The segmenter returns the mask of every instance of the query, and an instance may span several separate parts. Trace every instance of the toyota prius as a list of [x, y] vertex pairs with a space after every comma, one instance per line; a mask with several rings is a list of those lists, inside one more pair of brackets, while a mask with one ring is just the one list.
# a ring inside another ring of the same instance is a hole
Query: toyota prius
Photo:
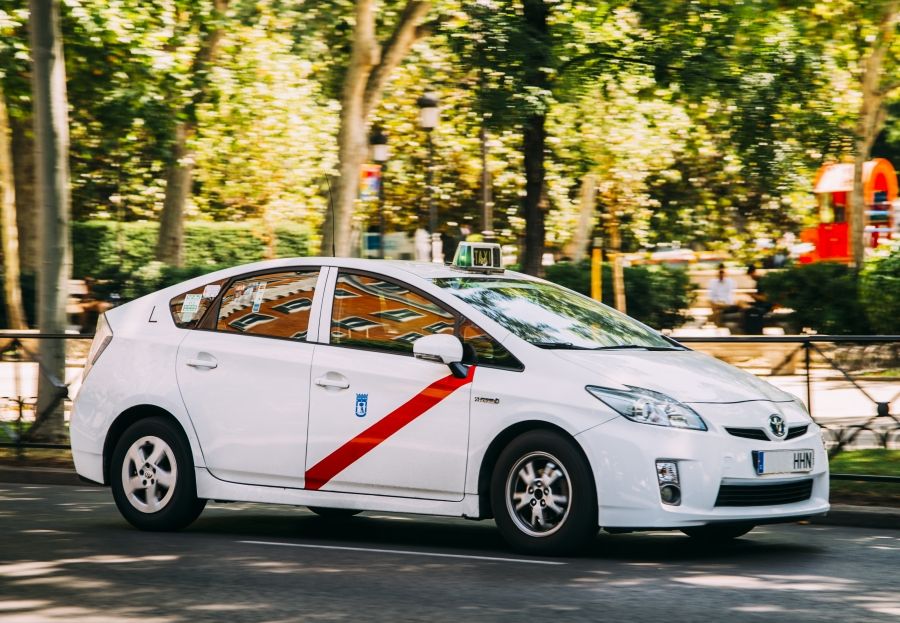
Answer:
[[177, 530], [197, 519], [207, 500], [260, 502], [307, 506], [322, 515], [338, 518], [369, 510], [492, 519], [514, 550], [549, 555], [575, 552], [599, 531], [679, 530], [696, 539], [721, 540], [739, 537], [761, 524], [796, 521], [828, 511], [828, 466], [819, 428], [798, 399], [745, 372], [688, 348], [617, 311], [553, 283], [502, 269], [497, 246], [464, 242], [451, 265], [341, 258], [278, 259], [232, 268], [189, 280], [106, 312], [100, 319], [71, 417], [71, 443], [77, 471], [83, 477], [110, 486], [117, 507], [128, 522], [143, 530]]

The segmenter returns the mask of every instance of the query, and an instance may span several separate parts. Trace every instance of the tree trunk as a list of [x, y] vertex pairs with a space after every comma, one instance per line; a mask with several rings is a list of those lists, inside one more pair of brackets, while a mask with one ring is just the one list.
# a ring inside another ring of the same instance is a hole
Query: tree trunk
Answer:
[[36, 274], [39, 260], [37, 225], [38, 218], [36, 196], [34, 126], [33, 118], [21, 119], [11, 116], [9, 120], [12, 133], [12, 152], [16, 205], [16, 221], [19, 237], [19, 258], [22, 272], [32, 276]]
[[900, 9], [900, 0], [891, 0], [885, 6], [879, 26], [879, 30], [870, 53], [864, 60], [861, 82], [862, 102], [855, 130], [854, 152], [854, 181], [850, 204], [850, 241], [852, 260], [857, 269], [862, 268], [865, 257], [864, 225], [866, 208], [863, 184], [863, 165], [868, 159], [874, 142], [884, 125], [886, 114], [884, 102], [887, 89], [882, 86], [882, 77], [884, 60], [896, 33], [896, 26]]
[[377, 107], [393, 72], [407, 54], [412, 45], [428, 32], [420, 24], [430, 7], [429, 1], [408, 0], [382, 53], [375, 35], [375, 0], [357, 0], [351, 59], [342, 88], [340, 127], [338, 138], [339, 176], [335, 185], [334, 215], [329, 204], [323, 224], [321, 253], [325, 255], [348, 256], [351, 252], [352, 217], [358, 192], [360, 169], [366, 158], [368, 143], [366, 133], [369, 119]]
[[[69, 194], [67, 102], [63, 51], [59, 17], [59, 0], [30, 0], [31, 47], [33, 60], [32, 83], [36, 148], [37, 197], [41, 228], [41, 263], [38, 275], [38, 327], [44, 333], [63, 333], [66, 329], [66, 311], [67, 289], [71, 266], [69, 239], [70, 198]], [[60, 440], [66, 437], [62, 398], [65, 394], [65, 340], [40, 340], [40, 357], [41, 371], [38, 387], [37, 414], [41, 438]]]
[[[534, 275], [541, 274], [545, 234], [544, 212], [542, 208], [544, 193], [546, 130], [546, 101], [542, 109], [529, 114], [523, 124], [523, 151], [526, 182], [523, 209], [526, 230], [521, 265], [524, 272]], [[526, 28], [531, 39], [531, 49], [526, 60], [525, 86], [540, 93], [549, 90], [549, 81], [546, 72], [552, 65], [552, 55], [548, 21], [549, 7], [544, 0], [524, 0], [523, 13]]]
[[176, 127], [172, 159], [167, 174], [164, 204], [161, 216], [159, 234], [156, 251], [156, 259], [172, 266], [182, 266], [183, 262], [184, 217], [185, 207], [190, 195], [194, 160], [188, 148], [188, 138], [193, 129], [185, 122], [179, 122]]
[[172, 156], [166, 176], [166, 188], [156, 250], [156, 260], [175, 266], [183, 265], [184, 217], [187, 203], [191, 193], [194, 162], [193, 154], [190, 149], [190, 141], [197, 128], [197, 108], [208, 98], [210, 81], [209, 76], [210, 68], [215, 62], [224, 32], [221, 23], [228, 6], [228, 0], [215, 0], [212, 21], [192, 62], [191, 75], [193, 94], [181, 114], [188, 119], [176, 124]]
[[535, 115], [526, 120], [524, 131], [524, 162], [526, 181], [526, 192], [523, 202], [523, 214], [525, 221], [525, 242], [521, 268], [526, 274], [537, 275], [541, 274], [545, 234], [544, 213], [541, 205], [544, 185], [545, 167], [544, 161], [546, 136], [544, 115]]
[[2, 239], [4, 299], [8, 329], [27, 329], [21, 294], [18, 240], [18, 232], [16, 224], [15, 194], [9, 124], [4, 92], [0, 84], [0, 231]]
[[488, 163], [488, 139], [485, 117], [482, 115], [479, 132], [481, 164], [481, 188], [482, 226], [482, 233], [485, 239], [489, 241], [494, 240], [494, 232], [493, 228], [494, 216], [493, 212], [492, 181]]
[[580, 262], [585, 259], [593, 230], [592, 224], [596, 208], [596, 174], [588, 173], [582, 179], [580, 193], [578, 222], [569, 247], [569, 254], [573, 262]]

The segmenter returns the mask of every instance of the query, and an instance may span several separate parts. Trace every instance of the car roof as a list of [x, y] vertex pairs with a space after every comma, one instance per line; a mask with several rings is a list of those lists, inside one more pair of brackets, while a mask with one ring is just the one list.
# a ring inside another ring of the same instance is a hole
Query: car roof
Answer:
[[327, 266], [370, 271], [401, 279], [412, 276], [427, 280], [468, 276], [479, 277], [499, 277], [520, 280], [540, 280], [532, 276], [508, 270], [487, 275], [478, 272], [468, 271], [437, 263], [420, 261], [390, 260], [332, 257], [299, 257], [274, 259], [239, 265], [196, 277], [158, 291], [156, 294], [172, 295], [218, 280], [249, 273], [282, 268], [309, 266]]

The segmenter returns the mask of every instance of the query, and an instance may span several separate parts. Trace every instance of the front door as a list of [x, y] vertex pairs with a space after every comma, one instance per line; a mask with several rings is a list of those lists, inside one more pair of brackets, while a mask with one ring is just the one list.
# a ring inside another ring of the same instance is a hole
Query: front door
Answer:
[[302, 487], [304, 476], [310, 371], [315, 345], [306, 340], [319, 270], [297, 269], [250, 275], [233, 281], [224, 294], [215, 319], [214, 330], [194, 329], [181, 344], [177, 359], [177, 374], [180, 390], [198, 437], [207, 468], [218, 478], [238, 483]]
[[[463, 497], [468, 446], [469, 406], [474, 366], [465, 380], [451, 376], [448, 366], [412, 357], [412, 342], [426, 334], [453, 333], [456, 317], [435, 302], [397, 282], [341, 270], [338, 275], [330, 312], [330, 344], [318, 346], [313, 359], [309, 431], [306, 465], [306, 489], [460, 501]], [[322, 313], [330, 311], [327, 301]]]

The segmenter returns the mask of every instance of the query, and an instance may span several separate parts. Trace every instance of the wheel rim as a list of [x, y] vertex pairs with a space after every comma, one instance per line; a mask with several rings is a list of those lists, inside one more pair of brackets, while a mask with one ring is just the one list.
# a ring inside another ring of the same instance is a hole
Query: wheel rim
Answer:
[[122, 468], [122, 483], [125, 494], [131, 506], [144, 513], [154, 513], [163, 509], [172, 498], [177, 480], [177, 465], [173, 451], [167, 442], [156, 436], [144, 436], [134, 442], [126, 453]]
[[509, 514], [521, 531], [531, 536], [546, 537], [556, 532], [564, 525], [571, 507], [571, 489], [569, 476], [563, 464], [555, 457], [545, 452], [532, 452], [521, 458], [509, 472], [506, 487], [506, 503]]

